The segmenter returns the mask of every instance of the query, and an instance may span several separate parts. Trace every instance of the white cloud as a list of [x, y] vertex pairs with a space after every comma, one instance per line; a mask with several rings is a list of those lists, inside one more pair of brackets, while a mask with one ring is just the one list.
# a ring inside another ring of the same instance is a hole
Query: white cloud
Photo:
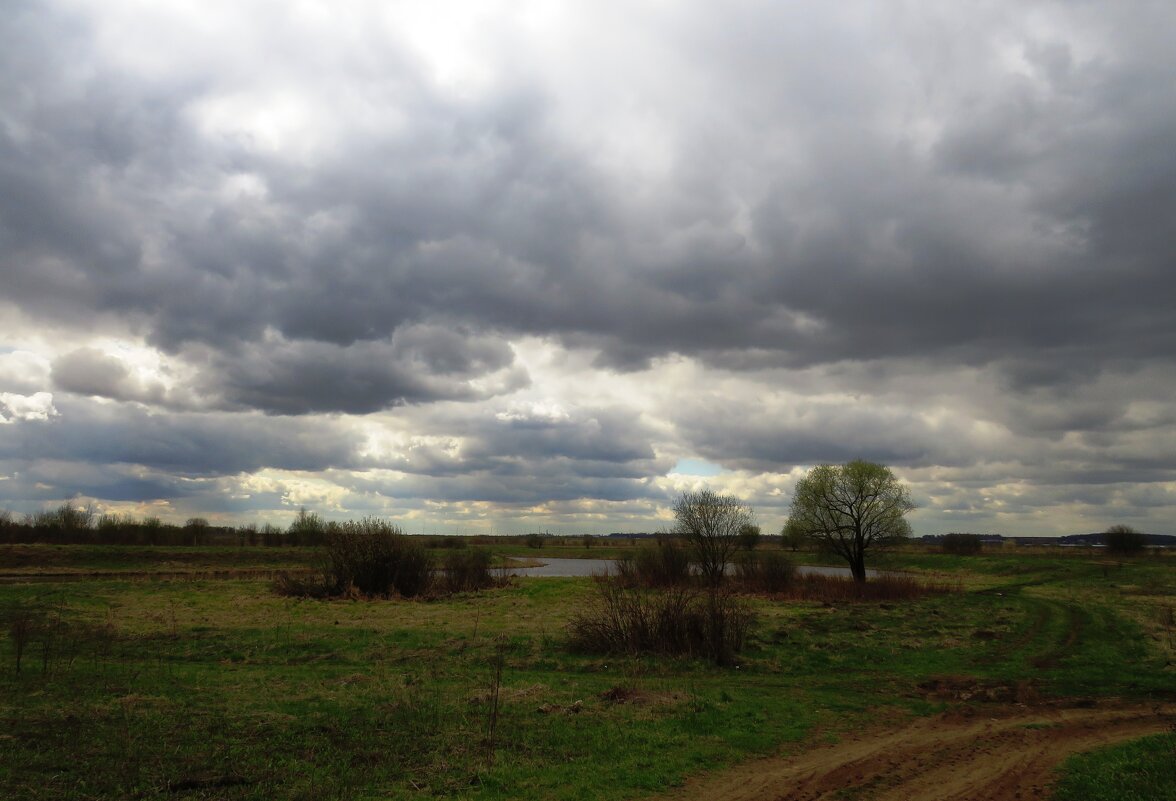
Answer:
[[0, 424], [12, 424], [17, 422], [38, 421], [46, 421], [58, 415], [58, 411], [54, 408], [52, 392], [39, 392], [26, 396], [13, 393], [3, 392], [0, 396]]

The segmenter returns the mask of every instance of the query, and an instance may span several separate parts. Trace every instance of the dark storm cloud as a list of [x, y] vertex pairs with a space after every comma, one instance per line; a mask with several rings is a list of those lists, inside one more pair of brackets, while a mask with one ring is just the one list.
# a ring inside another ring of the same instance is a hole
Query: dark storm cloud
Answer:
[[181, 499], [196, 493], [199, 483], [170, 473], [152, 473], [145, 476], [140, 469], [123, 465], [95, 464], [80, 462], [64, 462], [53, 460], [36, 460], [29, 462], [0, 460], [0, 470], [13, 473], [13, 477], [4, 482], [5, 505], [14, 504], [30, 511], [63, 499], [78, 496], [101, 499], [107, 502], [137, 502]]
[[937, 424], [923, 420], [906, 409], [881, 407], [873, 403], [805, 404], [796, 409], [768, 410], [746, 400], [715, 399], [709, 402], [685, 402], [674, 418], [683, 438], [704, 457], [731, 467], [759, 471], [786, 471], [794, 467], [825, 463], [841, 463], [855, 459], [916, 467], [930, 464], [949, 465], [972, 464], [991, 456], [985, 445], [960, 427], [959, 421]]
[[[723, 26], [700, 28], [687, 14], [675, 27], [709, 56], [700, 92], [735, 91], [722, 102], [732, 120], [680, 130], [667, 184], [647, 204], [632, 200], [590, 165], [592, 154], [559, 139], [554, 122], [559, 106], [537, 80], [470, 102], [452, 98], [391, 51], [391, 86], [359, 85], [410, 120], [407, 129], [345, 130], [339, 148], [300, 162], [240, 140], [210, 139], [193, 128], [192, 107], [217, 92], [215, 72], [166, 86], [112, 71], [100, 61], [84, 26], [27, 9], [4, 24], [7, 125], [0, 140], [6, 275], [12, 297], [46, 315], [113, 311], [141, 322], [152, 341], [174, 350], [194, 341], [232, 352], [270, 327], [291, 340], [373, 348], [407, 324], [447, 316], [471, 328], [550, 335], [601, 348], [602, 365], [643, 368], [653, 356], [679, 351], [737, 367], [751, 350], [764, 362], [798, 365], [911, 355], [982, 364], [1017, 356], [1014, 381], [1052, 380], [1048, 373], [1176, 352], [1172, 220], [1176, 209], [1176, 87], [1157, 79], [1173, 56], [1139, 25], [1100, 28], [1107, 55], [1079, 62], [1066, 42], [1021, 37], [1019, 48], [1032, 74], [1001, 68], [1002, 28], [969, 49], [979, 66], [947, 66], [973, 99], [965, 105], [930, 93], [925, 104], [942, 128], [930, 150], [914, 147], [906, 130], [882, 124], [891, 103], [911, 113], [911, 95], [891, 78], [928, 75], [917, 55], [803, 45], [814, 60], [802, 64], [738, 13]], [[320, 411], [333, 405], [295, 372], [358, 384], [333, 409], [354, 412], [435, 396], [394, 371], [357, 375], [363, 356], [310, 345], [279, 355], [272, 386], [252, 386], [249, 360], [222, 359], [225, 394], [232, 402], [283, 412]], [[36, 46], [64, 25], [72, 30], [70, 57], [90, 70], [68, 83], [60, 48]], [[783, 135], [804, 161], [778, 160], [755, 144]], [[799, 44], [786, 16], [776, 13], [756, 23]], [[694, 120], [690, 109], [650, 96], [680, 126]], [[260, 191], [225, 194], [222, 183], [246, 175]], [[817, 37], [847, 33], [817, 24]], [[735, 231], [740, 208], [750, 224]], [[751, 74], [744, 87], [725, 82]]]
[[[450, 415], [428, 416], [413, 421], [413, 429], [418, 433], [438, 432], [430, 439], [412, 445], [381, 465], [416, 475], [438, 478], [474, 475], [508, 477], [535, 503], [542, 499], [542, 490], [556, 475], [567, 488], [578, 487], [590, 497], [589, 484], [612, 478], [627, 482], [662, 472], [670, 465], [657, 458], [653, 450], [654, 432], [637, 417], [608, 409], [580, 409], [573, 415], [546, 415], [523, 411], [502, 412], [474, 417]], [[524, 489], [527, 481], [535, 481], [530, 490]]]
[[50, 377], [54, 387], [72, 393], [102, 397], [111, 399], [159, 403], [165, 399], [165, 389], [159, 384], [145, 386], [133, 377], [129, 368], [122, 360], [92, 348], [84, 347], [69, 352], [59, 357], [52, 363]]
[[507, 371], [497, 390], [475, 387], [469, 382], [510, 367], [515, 357], [506, 342], [491, 338], [473, 338], [440, 328], [417, 328], [401, 329], [391, 342], [359, 342], [343, 347], [329, 342], [309, 341], [251, 343], [228, 352], [216, 353], [198, 381], [199, 391], [217, 397], [227, 408], [256, 409], [275, 414], [300, 414], [335, 411], [360, 415], [396, 405], [443, 400], [474, 400], [526, 386], [528, 379], [522, 368]]
[[188, 477], [236, 475], [269, 467], [288, 470], [319, 470], [334, 466], [354, 466], [360, 463], [356, 453], [360, 441], [344, 427], [328, 420], [268, 418], [256, 415], [202, 414], [153, 414], [138, 406], [59, 399], [55, 404], [60, 415], [47, 421], [26, 421], [0, 427], [0, 460], [51, 460], [99, 465], [113, 464], [134, 465]]

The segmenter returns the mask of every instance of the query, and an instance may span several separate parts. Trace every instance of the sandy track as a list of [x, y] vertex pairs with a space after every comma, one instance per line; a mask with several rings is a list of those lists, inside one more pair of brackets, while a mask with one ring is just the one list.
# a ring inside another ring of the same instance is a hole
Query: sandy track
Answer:
[[950, 713], [916, 720], [897, 729], [855, 736], [790, 757], [777, 757], [755, 761], [691, 782], [663, 798], [679, 801], [818, 801], [848, 798], [876, 801], [1022, 801], [1048, 798], [1055, 767], [1071, 754], [1169, 729], [1176, 709], [1148, 707], [1086, 708], [1036, 708], [983, 706], [970, 714]]

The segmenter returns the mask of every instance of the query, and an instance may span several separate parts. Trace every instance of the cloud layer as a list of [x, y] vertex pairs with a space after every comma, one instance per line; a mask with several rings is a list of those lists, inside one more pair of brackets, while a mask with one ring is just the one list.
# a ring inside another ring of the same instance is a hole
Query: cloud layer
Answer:
[[1009, 533], [1055, 533], [1125, 521], [1159, 531], [1173, 518], [1176, 322], [1176, 227], [1176, 62], [1167, 37], [1176, 13], [1154, 4], [992, 3], [962, 11], [929, 4], [740, 4], [719, 12], [707, 4], [433, 4], [427, 13], [380, 3], [187, 9], [119, 2], [19, 3], [0, 24], [0, 506], [22, 510], [78, 494], [111, 507], [281, 518], [306, 499], [334, 513], [402, 515], [426, 525], [565, 525], [569, 530], [658, 524], [673, 493], [699, 478], [673, 472], [680, 459], [706, 460], [724, 469], [709, 483], [744, 495], [773, 527], [786, 511], [791, 484], [808, 465], [864, 457], [892, 464], [917, 490], [916, 531], [965, 526]]

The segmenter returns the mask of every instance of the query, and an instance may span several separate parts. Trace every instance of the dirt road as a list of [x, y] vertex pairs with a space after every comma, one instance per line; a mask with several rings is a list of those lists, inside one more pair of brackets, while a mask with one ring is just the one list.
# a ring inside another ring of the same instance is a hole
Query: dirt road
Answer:
[[858, 735], [790, 757], [776, 757], [747, 763], [687, 784], [664, 798], [685, 801], [814, 801], [851, 798], [874, 801], [1023, 801], [1048, 798], [1055, 767], [1071, 754], [1166, 730], [1171, 726], [1176, 710], [1125, 706], [1098, 708], [1031, 708], [983, 704], [971, 710], [915, 720], [897, 729]]

